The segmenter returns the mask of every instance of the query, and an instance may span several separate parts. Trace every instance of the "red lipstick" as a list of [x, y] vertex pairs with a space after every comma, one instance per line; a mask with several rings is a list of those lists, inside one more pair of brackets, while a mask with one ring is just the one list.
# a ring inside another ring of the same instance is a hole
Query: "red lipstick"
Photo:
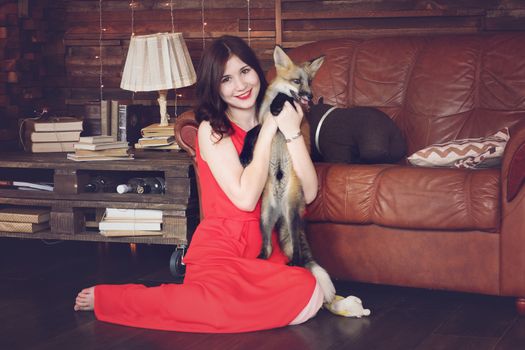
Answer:
[[249, 90], [249, 91], [241, 95], [235, 96], [238, 98], [242, 100], [245, 100], [251, 97], [252, 91], [252, 89]]

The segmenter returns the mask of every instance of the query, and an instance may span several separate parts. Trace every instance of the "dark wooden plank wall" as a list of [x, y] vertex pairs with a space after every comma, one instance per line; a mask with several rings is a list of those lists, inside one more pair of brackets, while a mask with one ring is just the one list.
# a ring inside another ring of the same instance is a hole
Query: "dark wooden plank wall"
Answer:
[[358, 0], [338, 1], [322, 1], [280, 0], [281, 5], [280, 23], [282, 34], [276, 41], [286, 47], [294, 47], [312, 41], [340, 37], [367, 37], [387, 35], [414, 34], [474, 33], [473, 32], [501, 30], [525, 30], [525, 2], [520, 0], [435, 0], [371, 1]]
[[[28, 0], [2, 0], [0, 4], [0, 148], [16, 146], [17, 130], [18, 118], [32, 114], [34, 106], [43, 104], [46, 98], [44, 90], [48, 82], [47, 77], [55, 75], [65, 76], [63, 61], [64, 51], [60, 47], [53, 47], [54, 38], [61, 39], [63, 30], [60, 29], [60, 24], [53, 28], [49, 26], [51, 18], [47, 16], [47, 12], [53, 12], [53, 5], [49, 5], [48, 0], [44, 0], [32, 3]], [[62, 68], [59, 72], [52, 70], [58, 66]]]
[[[102, 95], [104, 99], [133, 100], [140, 103], [154, 105], [156, 96], [152, 93], [133, 93], [119, 89], [121, 74], [131, 33], [131, 0], [102, 0], [102, 40], [100, 41], [99, 0], [0, 0], [0, 136], [10, 134], [2, 129], [13, 130], [19, 118], [27, 117], [35, 107], [46, 103], [59, 113], [85, 115], [87, 105], [97, 104], [101, 96], [100, 81], [100, 60], [96, 58], [102, 53], [103, 88]], [[386, 0], [376, 1], [354, 0], [339, 1], [263, 0], [250, 0], [251, 43], [266, 69], [271, 66], [271, 53], [275, 42], [289, 48], [311, 41], [346, 36], [367, 37], [381, 35], [459, 33], [508, 30], [525, 30], [525, 0]], [[174, 29], [183, 33], [196, 68], [203, 46], [202, 23], [202, 6], [203, 2], [205, 23], [204, 41], [209, 43], [212, 39], [226, 33], [247, 38], [248, 15], [247, 0], [187, 0], [173, 2]], [[134, 2], [134, 32], [138, 35], [172, 30], [170, 0], [138, 0]], [[193, 87], [178, 90], [178, 105], [183, 108], [194, 104]], [[174, 105], [174, 91], [169, 94], [170, 105]]]

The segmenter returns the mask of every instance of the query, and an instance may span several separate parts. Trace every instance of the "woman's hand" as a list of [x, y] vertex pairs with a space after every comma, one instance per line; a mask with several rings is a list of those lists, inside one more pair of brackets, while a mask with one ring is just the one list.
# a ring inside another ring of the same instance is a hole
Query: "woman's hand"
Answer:
[[264, 129], [265, 131], [263, 132], [267, 132], [273, 137], [278, 129], [278, 125], [276, 121], [274, 116], [272, 115], [270, 111], [269, 111], [263, 116], [262, 120], [263, 120], [261, 128], [262, 133]]
[[282, 110], [274, 119], [277, 123], [278, 128], [282, 132], [286, 139], [290, 139], [295, 136], [300, 132], [300, 127], [303, 116], [303, 111], [301, 107], [298, 103], [294, 101], [294, 106], [287, 101], [284, 105]]
[[277, 123], [279, 129], [288, 141], [286, 146], [292, 159], [293, 167], [301, 182], [305, 198], [307, 204], [313, 201], [317, 195], [318, 185], [317, 175], [304, 140], [301, 136], [300, 131], [300, 126], [303, 116], [303, 111], [301, 107], [298, 103], [294, 102], [295, 109], [289, 102], [285, 102], [283, 109], [279, 115], [273, 118]]

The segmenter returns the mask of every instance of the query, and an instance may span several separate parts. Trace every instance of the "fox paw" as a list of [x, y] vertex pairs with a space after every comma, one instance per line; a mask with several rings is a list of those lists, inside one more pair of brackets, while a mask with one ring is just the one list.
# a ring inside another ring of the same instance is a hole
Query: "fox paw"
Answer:
[[293, 106], [294, 99], [290, 96], [287, 95], [283, 93], [278, 93], [277, 95], [272, 102], [270, 106], [270, 110], [273, 116], [277, 116], [282, 110], [286, 101], [289, 101], [292, 105]]

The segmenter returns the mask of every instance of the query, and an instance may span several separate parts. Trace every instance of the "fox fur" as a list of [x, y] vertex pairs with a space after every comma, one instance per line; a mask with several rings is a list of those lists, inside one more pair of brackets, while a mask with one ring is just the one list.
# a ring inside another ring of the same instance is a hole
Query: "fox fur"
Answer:
[[[292, 161], [287, 149], [285, 136], [278, 130], [272, 141], [271, 148], [269, 174], [262, 196], [261, 227], [263, 242], [260, 258], [266, 259], [270, 256], [273, 250], [271, 239], [272, 230], [277, 227], [281, 249], [288, 258], [292, 265], [304, 266], [312, 272], [323, 292], [326, 302], [331, 302], [335, 295], [335, 289], [327, 272], [313, 258], [305, 232], [305, 221], [303, 217], [305, 209], [305, 202], [303, 190], [300, 181], [293, 168]], [[258, 114], [260, 126], [269, 109], [273, 116], [277, 116], [287, 100], [291, 102], [295, 101], [307, 106], [312, 98], [310, 83], [324, 61], [324, 56], [315, 59], [297, 66], [278, 45], [274, 51], [274, 59], [277, 75], [267, 88], [266, 93]], [[241, 162], [245, 167], [251, 160], [255, 143], [260, 127], [256, 127], [248, 132], [243, 149], [240, 155]]]

